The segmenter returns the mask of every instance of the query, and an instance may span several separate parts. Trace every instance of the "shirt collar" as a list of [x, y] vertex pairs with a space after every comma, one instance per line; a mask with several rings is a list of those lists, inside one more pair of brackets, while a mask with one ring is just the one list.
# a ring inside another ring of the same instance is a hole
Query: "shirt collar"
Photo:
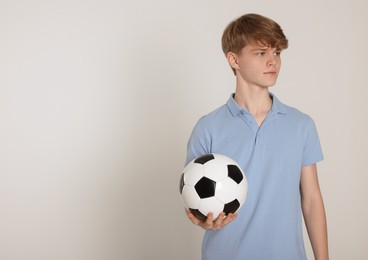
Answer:
[[287, 108], [274, 94], [270, 93], [270, 95], [273, 100], [272, 106], [271, 109], [271, 113], [275, 114], [279, 114], [286, 115], [287, 113]]
[[[272, 106], [270, 112], [270, 113], [275, 114], [281, 114], [285, 115], [287, 114], [287, 110], [285, 105], [279, 101], [279, 100], [274, 94], [270, 93], [270, 97], [273, 99]], [[234, 98], [235, 93], [232, 93], [226, 104], [232, 116], [236, 116], [237, 115], [242, 111], [246, 111], [246, 109], [240, 107], [236, 102]]]

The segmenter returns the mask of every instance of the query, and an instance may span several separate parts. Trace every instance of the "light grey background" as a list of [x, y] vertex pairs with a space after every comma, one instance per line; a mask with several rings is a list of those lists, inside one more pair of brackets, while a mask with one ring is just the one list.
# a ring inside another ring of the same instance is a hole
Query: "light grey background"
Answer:
[[[368, 254], [367, 164], [368, 144], [367, 104], [368, 20], [366, 13], [368, 5], [364, 0], [295, 1], [291, 0], [269, 1], [167, 1], [70, 0], [58, 1], [36, 0], [32, 1], [0, 0], [0, 260], [32, 260], [173, 259], [178, 260], [199, 259], [202, 231], [187, 220], [178, 195], [178, 178], [183, 166], [187, 141], [192, 128], [199, 117], [224, 103], [234, 88], [235, 80], [220, 49], [220, 40], [223, 29], [234, 18], [248, 12], [257, 12], [270, 17], [280, 23], [290, 41], [290, 48], [283, 53], [283, 67], [278, 83], [272, 90], [283, 102], [296, 107], [311, 115], [316, 120], [326, 160], [319, 165], [320, 181], [327, 209], [331, 260], [365, 260]], [[307, 239], [308, 256], [312, 255]]]

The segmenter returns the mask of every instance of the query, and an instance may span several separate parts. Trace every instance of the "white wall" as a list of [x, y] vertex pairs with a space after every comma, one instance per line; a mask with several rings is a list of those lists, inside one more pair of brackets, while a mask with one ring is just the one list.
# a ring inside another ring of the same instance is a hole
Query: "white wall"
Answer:
[[[195, 122], [199, 117], [225, 102], [234, 86], [234, 78], [221, 52], [220, 37], [227, 22], [244, 13], [258, 12], [274, 19], [281, 24], [290, 41], [290, 47], [283, 55], [282, 75], [273, 91], [281, 100], [310, 114], [316, 121], [325, 153], [325, 161], [319, 165], [321, 186], [323, 191], [328, 217], [331, 260], [363, 260], [367, 257], [368, 210], [366, 205], [368, 177], [366, 164], [368, 151], [367, 96], [368, 34], [367, 2], [363, 0], [339, 1], [234, 1], [155, 1], [81, 0], [45, 1], [0, 0], [0, 260], [33, 260], [168, 259], [183, 260], [199, 258], [202, 230], [191, 225], [184, 215], [178, 192], [178, 178], [183, 166], [187, 139]], [[312, 255], [307, 242], [308, 254]]]

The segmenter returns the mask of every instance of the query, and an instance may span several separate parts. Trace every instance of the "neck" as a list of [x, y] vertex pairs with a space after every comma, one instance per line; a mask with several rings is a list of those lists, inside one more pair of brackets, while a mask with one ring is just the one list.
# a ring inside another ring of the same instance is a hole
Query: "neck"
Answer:
[[245, 108], [252, 114], [256, 117], [259, 115], [265, 115], [270, 109], [272, 105], [272, 100], [270, 96], [268, 88], [237, 87], [236, 90], [234, 99], [240, 107]]
[[272, 100], [269, 93], [268, 87], [263, 87], [244, 83], [240, 85], [238, 81], [237, 83], [236, 90], [234, 98], [240, 107], [245, 108], [252, 114], [259, 127], [261, 126], [268, 113], [272, 106]]

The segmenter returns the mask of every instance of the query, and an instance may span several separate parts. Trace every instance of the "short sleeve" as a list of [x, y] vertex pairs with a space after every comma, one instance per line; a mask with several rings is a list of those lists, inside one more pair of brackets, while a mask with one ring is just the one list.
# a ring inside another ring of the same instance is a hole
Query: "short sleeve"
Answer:
[[201, 155], [205, 154], [210, 153], [210, 144], [209, 146], [210, 140], [209, 135], [204, 130], [200, 119], [197, 123], [193, 129], [187, 145], [187, 154], [185, 164], [186, 165], [195, 158]]
[[306, 128], [307, 131], [304, 145], [302, 165], [305, 166], [313, 164], [323, 160], [323, 155], [319, 137], [317, 131], [314, 121], [310, 118], [310, 119]]

